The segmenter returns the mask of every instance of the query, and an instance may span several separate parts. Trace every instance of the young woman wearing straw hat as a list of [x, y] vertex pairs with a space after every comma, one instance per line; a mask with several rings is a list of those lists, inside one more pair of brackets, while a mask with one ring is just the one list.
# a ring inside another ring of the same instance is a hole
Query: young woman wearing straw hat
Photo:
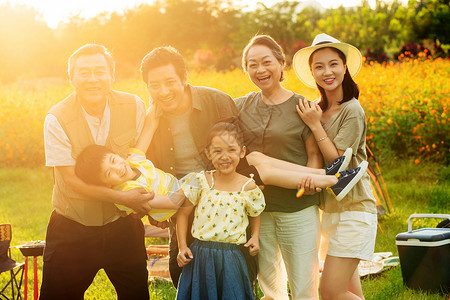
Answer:
[[[311, 46], [300, 50], [295, 54], [293, 62], [295, 73], [303, 83], [310, 87], [316, 87], [320, 90], [321, 99], [317, 102], [312, 102], [302, 99], [298, 103], [297, 112], [311, 130], [323, 155], [325, 162], [329, 162], [342, 155], [345, 149], [349, 147], [353, 149], [353, 156], [349, 167], [354, 168], [363, 161], [367, 160], [365, 149], [366, 129], [366, 120], [364, 112], [358, 101], [359, 90], [353, 78], [360, 70], [362, 63], [361, 52], [353, 46], [339, 41], [331, 36], [322, 33], [316, 36]], [[326, 256], [320, 284], [320, 292], [322, 299], [364, 299], [359, 278], [357, 267], [360, 260], [372, 260], [374, 248], [377, 222], [376, 205], [371, 189], [367, 172], [348, 195], [339, 201], [326, 193], [321, 194], [321, 207], [324, 212], [322, 218], [322, 241]]]

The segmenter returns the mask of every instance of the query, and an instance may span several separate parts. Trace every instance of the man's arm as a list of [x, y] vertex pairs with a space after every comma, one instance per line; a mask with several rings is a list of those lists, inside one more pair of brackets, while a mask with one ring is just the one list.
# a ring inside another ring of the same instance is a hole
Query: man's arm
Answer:
[[135, 148], [139, 149], [145, 153], [150, 145], [153, 138], [155, 132], [159, 124], [159, 120], [160, 116], [158, 112], [156, 104], [153, 104], [149, 109], [145, 119], [144, 125], [141, 133], [136, 143]]
[[147, 214], [151, 208], [148, 202], [154, 198], [154, 193], [149, 193], [144, 189], [134, 189], [127, 191], [117, 191], [107, 187], [86, 184], [80, 179], [76, 175], [74, 171], [74, 166], [59, 166], [54, 168], [60, 173], [65, 183], [73, 190], [86, 197], [87, 200], [98, 201], [102, 201], [114, 203], [126, 206], [139, 213]]

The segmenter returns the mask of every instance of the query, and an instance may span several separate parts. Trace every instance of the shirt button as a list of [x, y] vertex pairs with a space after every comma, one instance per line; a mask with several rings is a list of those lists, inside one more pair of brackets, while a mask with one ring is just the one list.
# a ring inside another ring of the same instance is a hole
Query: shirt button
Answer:
[[171, 167], [170, 166], [170, 170], [173, 170], [175, 168]]
[[173, 151], [174, 150], [172, 146], [170, 149], [170, 151]]

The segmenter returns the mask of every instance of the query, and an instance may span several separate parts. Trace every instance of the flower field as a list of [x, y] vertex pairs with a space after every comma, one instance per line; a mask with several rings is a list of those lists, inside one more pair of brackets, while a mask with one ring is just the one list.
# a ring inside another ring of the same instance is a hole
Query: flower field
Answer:
[[[366, 113], [368, 127], [367, 142], [374, 152], [386, 158], [406, 158], [418, 164], [425, 160], [429, 160], [445, 163], [450, 161], [449, 143], [450, 121], [449, 102], [450, 86], [450, 60], [440, 59], [433, 60], [417, 59], [394, 63], [381, 64], [375, 63], [365, 64], [359, 75], [355, 79], [361, 88], [360, 101]], [[46, 114], [52, 105], [65, 98], [72, 90], [66, 79], [47, 78], [17, 82], [13, 85], [0, 86], [0, 126], [0, 166], [33, 167], [44, 164], [43, 124]], [[194, 85], [202, 85], [217, 88], [236, 98], [256, 89], [242, 71], [235, 70], [225, 73], [209, 71], [199, 72], [191, 72], [188, 76], [188, 81]], [[148, 94], [141, 78], [118, 81], [113, 88], [136, 94], [148, 104]], [[318, 97], [318, 93], [314, 90], [306, 87], [297, 79], [292, 70], [288, 70], [284, 85], [289, 89], [303, 95], [312, 100]]]

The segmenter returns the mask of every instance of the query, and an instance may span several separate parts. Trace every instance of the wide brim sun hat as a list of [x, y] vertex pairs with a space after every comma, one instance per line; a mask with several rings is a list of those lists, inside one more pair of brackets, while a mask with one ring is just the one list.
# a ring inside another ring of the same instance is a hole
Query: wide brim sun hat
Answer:
[[343, 43], [336, 39], [324, 33], [322, 33], [316, 36], [311, 46], [303, 48], [296, 52], [293, 59], [293, 68], [298, 78], [306, 85], [313, 88], [316, 88], [316, 83], [311, 71], [309, 64], [309, 59], [312, 53], [318, 49], [328, 47], [335, 48], [343, 52], [347, 60], [346, 64], [349, 72], [352, 77], [356, 76], [361, 68], [362, 64], [362, 56], [359, 50], [355, 47], [349, 44]]

